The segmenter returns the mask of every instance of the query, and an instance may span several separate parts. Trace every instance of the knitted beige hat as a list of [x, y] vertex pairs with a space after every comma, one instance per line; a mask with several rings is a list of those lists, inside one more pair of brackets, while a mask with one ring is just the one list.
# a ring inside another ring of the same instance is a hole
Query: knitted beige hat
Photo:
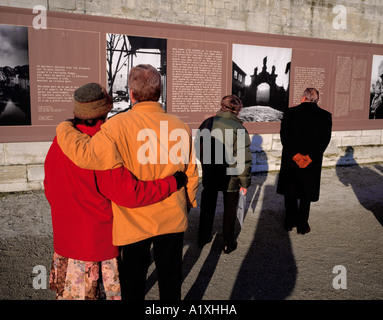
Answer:
[[100, 118], [108, 113], [111, 109], [113, 105], [112, 99], [104, 87], [97, 83], [88, 83], [78, 88], [74, 93], [74, 110], [73, 112], [75, 117], [83, 120]]

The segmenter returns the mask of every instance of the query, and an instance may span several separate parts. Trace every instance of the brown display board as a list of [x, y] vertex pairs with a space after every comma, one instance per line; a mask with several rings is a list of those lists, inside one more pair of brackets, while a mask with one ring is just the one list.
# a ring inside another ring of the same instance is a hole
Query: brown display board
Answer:
[[107, 87], [114, 100], [112, 114], [130, 109], [127, 78], [131, 68], [140, 63], [151, 63], [161, 72], [163, 92], [160, 101], [167, 112], [177, 115], [192, 129], [196, 129], [203, 120], [217, 112], [222, 96], [232, 93], [238, 95], [245, 104], [240, 116], [250, 133], [278, 133], [285, 109], [298, 104], [303, 91], [306, 87], [316, 87], [320, 93], [320, 106], [333, 114], [333, 130], [383, 129], [382, 108], [383, 46], [370, 44], [265, 34], [197, 27], [55, 12], [46, 12], [46, 26], [36, 28], [36, 14], [30, 9], [0, 7], [0, 134], [0, 142], [49, 141], [54, 137], [57, 124], [66, 119], [73, 117], [73, 93], [76, 88], [88, 82], [98, 82]]

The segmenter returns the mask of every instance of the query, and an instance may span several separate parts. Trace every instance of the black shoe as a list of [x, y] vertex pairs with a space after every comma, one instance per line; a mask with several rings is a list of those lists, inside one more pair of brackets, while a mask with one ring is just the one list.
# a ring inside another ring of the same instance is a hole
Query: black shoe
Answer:
[[307, 228], [297, 228], [297, 233], [300, 234], [304, 235], [305, 234], [310, 232], [311, 230], [310, 226], [305, 227]]
[[237, 249], [237, 242], [235, 241], [229, 244], [224, 245], [223, 250], [223, 251], [225, 254], [229, 254], [235, 250]]
[[284, 225], [284, 229], [287, 231], [292, 231], [293, 228], [297, 226], [296, 225], [292, 223], [289, 223], [285, 222]]
[[204, 246], [212, 241], [212, 236], [208, 237], [210, 238], [204, 239], [198, 239], [198, 245], [200, 249], [201, 247], [201, 250]]

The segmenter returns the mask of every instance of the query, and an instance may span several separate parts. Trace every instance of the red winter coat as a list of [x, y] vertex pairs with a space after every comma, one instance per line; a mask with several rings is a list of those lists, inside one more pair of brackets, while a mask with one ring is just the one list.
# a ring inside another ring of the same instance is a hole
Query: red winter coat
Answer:
[[[79, 168], [65, 156], [55, 138], [49, 150], [44, 164], [45, 170], [44, 184], [46, 197], [51, 207], [54, 249], [59, 255], [77, 260], [90, 261], [100, 261], [115, 258], [118, 254], [118, 248], [112, 244], [112, 232], [113, 214], [110, 199], [120, 206], [133, 208], [152, 204], [161, 201], [177, 190], [176, 181], [173, 176], [153, 181], [138, 181], [132, 173], [123, 167], [116, 168], [112, 170], [96, 171]], [[102, 122], [94, 127], [88, 127], [84, 125], [77, 125], [78, 129], [87, 134], [92, 136], [99, 130]]]

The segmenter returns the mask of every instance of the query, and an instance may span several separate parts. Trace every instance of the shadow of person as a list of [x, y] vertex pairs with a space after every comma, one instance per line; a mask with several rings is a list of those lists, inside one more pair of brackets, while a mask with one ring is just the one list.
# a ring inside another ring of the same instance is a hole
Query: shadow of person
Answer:
[[[185, 296], [185, 300], [202, 300], [213, 276], [220, 259], [223, 254], [222, 250], [223, 236], [222, 232], [223, 214], [223, 205], [217, 205], [217, 209], [215, 217], [215, 222], [213, 226], [213, 240], [210, 246], [210, 250], [201, 268], [198, 273], [197, 277]], [[183, 263], [183, 281], [185, 279], [201, 256], [202, 249], [200, 249], [197, 245], [198, 219], [192, 219], [189, 224], [189, 228], [187, 232], [187, 237], [185, 237], [185, 244], [190, 244], [184, 256]], [[247, 197], [244, 220], [245, 219], [248, 208], [249, 199], [254, 199], [253, 195], [255, 188], [250, 186], [247, 193], [248, 199]], [[235, 238], [237, 238], [241, 229], [239, 225], [239, 221], [237, 219], [235, 229]], [[218, 197], [217, 202], [223, 204], [223, 196], [221, 192]]]
[[[200, 212], [200, 201], [201, 197], [202, 185], [200, 184], [196, 195], [198, 207], [191, 209], [188, 215], [188, 228], [184, 234], [184, 251], [182, 265], [182, 284], [188, 276], [199, 259], [200, 258], [202, 249], [198, 247], [197, 243], [198, 243], [197, 237], [198, 233], [199, 218]], [[146, 295], [151, 290], [158, 280], [157, 274], [156, 270], [152, 270], [154, 271], [148, 276], [146, 287]], [[209, 256], [208, 261], [214, 269], [208, 272], [214, 273], [216, 263], [214, 263], [217, 257], [213, 256]], [[219, 227], [218, 223], [213, 225], [213, 234], [217, 233]], [[154, 263], [153, 252], [151, 252], [151, 264]], [[201, 290], [196, 294], [201, 295]], [[195, 296], [190, 299], [197, 299]], [[221, 201], [219, 196], [217, 201]]]
[[283, 198], [276, 194], [275, 185], [265, 185], [264, 190], [263, 202], [257, 226], [253, 240], [241, 265], [232, 291], [230, 299], [237, 300], [280, 300], [285, 298], [290, 295], [295, 286], [297, 273], [297, 269], [292, 251], [289, 235], [283, 228], [283, 216], [281, 213], [283, 206]]
[[[209, 253], [204, 262], [195, 281], [185, 296], [185, 300], [198, 300], [202, 299], [210, 282], [222, 254], [222, 245], [223, 239], [222, 234], [223, 206], [222, 192], [220, 192], [217, 201], [217, 206], [213, 231], [214, 237]], [[243, 220], [245, 222], [247, 213], [255, 211], [263, 184], [267, 177], [268, 166], [266, 153], [262, 150], [262, 137], [254, 134], [250, 148], [253, 155], [253, 160], [252, 170], [253, 174], [251, 186], [247, 189], [245, 210]], [[198, 219], [189, 219], [189, 228], [186, 234], [188, 235], [184, 240], [190, 242], [189, 235], [195, 238], [188, 248], [184, 256], [183, 265], [183, 279], [184, 281], [200, 257], [201, 253], [201, 249], [196, 247], [198, 228]], [[237, 216], [235, 227], [235, 239], [237, 239], [241, 231], [241, 226]], [[201, 185], [197, 196], [197, 202], [199, 203], [202, 187]]]
[[[367, 166], [361, 167], [356, 161], [354, 157], [354, 147], [348, 146], [345, 151], [344, 156], [341, 156], [336, 165], [336, 173], [340, 182], [346, 186], [351, 186], [352, 189], [360, 204], [369, 211], [371, 211], [380, 224], [383, 226], [383, 201], [382, 197], [383, 191], [383, 175]], [[374, 165], [376, 169], [382, 172], [382, 166], [378, 165]]]
[[375, 164], [374, 167], [378, 170], [383, 173], [383, 166], [379, 164]]
[[[208, 255], [205, 260], [201, 268], [195, 281], [187, 293], [184, 299], [187, 300], [202, 300], [219, 261], [220, 257], [222, 253], [222, 247], [221, 243], [222, 241], [221, 237], [216, 234], [215, 236]], [[185, 255], [184, 261], [186, 263], [189, 256]], [[197, 261], [196, 256], [193, 257], [194, 263]], [[198, 258], [202, 252], [200, 248]], [[193, 248], [188, 248], [191, 250]]]
[[[263, 138], [259, 135], [255, 134], [252, 138], [250, 149], [252, 153], [252, 178], [251, 187], [249, 187], [246, 196], [246, 207], [244, 216], [242, 220], [245, 220], [246, 216], [249, 212], [254, 212], [258, 204], [258, 202], [263, 185], [267, 178], [269, 168], [268, 163], [268, 158], [266, 153], [262, 147]], [[241, 226], [240, 222], [237, 216], [236, 230], [236, 237], [237, 239], [241, 230]]]
[[253, 155], [252, 160], [252, 169], [253, 175], [257, 178], [252, 180], [252, 185], [256, 180], [256, 186], [255, 184], [256, 189], [253, 193], [250, 203], [251, 208], [254, 213], [254, 211], [258, 201], [261, 189], [264, 183], [267, 178], [268, 170], [269, 172], [268, 158], [265, 152], [262, 147], [263, 138], [259, 135], [253, 135], [250, 149]]

